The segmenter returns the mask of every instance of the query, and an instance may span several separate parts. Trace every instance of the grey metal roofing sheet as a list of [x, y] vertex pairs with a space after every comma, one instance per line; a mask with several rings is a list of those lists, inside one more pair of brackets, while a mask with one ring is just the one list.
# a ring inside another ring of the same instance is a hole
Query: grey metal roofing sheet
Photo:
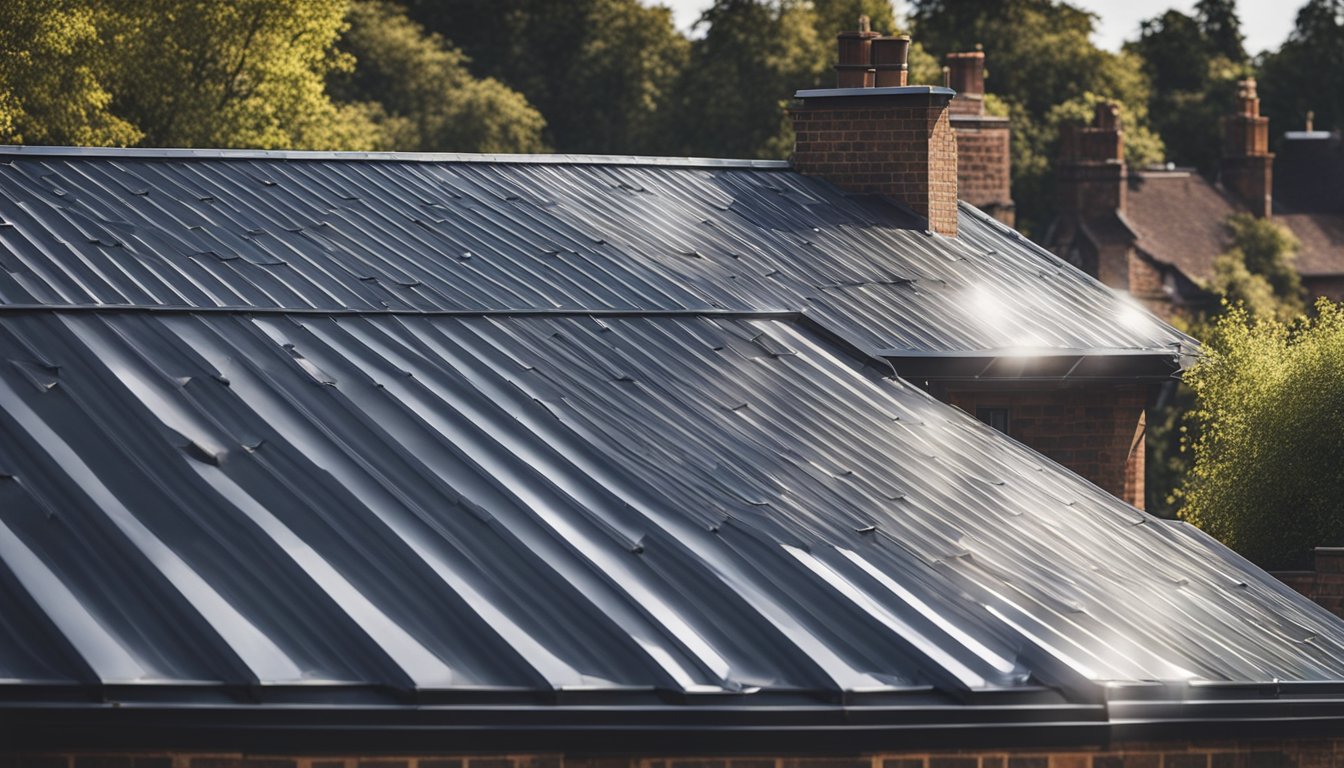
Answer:
[[103, 150], [84, 154], [0, 152], [0, 303], [453, 310], [582, 309], [706, 309], [803, 311], [864, 350], [891, 355], [1033, 348], [1085, 352], [1112, 349], [1168, 354], [1195, 346], [1191, 340], [971, 207], [962, 207], [958, 239], [927, 235], [920, 219], [882, 200], [848, 196], [831, 185], [773, 166], [632, 164], [632, 158], [572, 158], [561, 162], [482, 162], [414, 156], [357, 160], [319, 154], [291, 157], [170, 152], [152, 156]]
[[1344, 722], [1344, 628], [1335, 618], [1192, 529], [1155, 520], [895, 377], [878, 360], [888, 353], [965, 356], [1026, 345], [1132, 355], [1176, 348], [1187, 340], [969, 208], [957, 241], [926, 235], [898, 208], [780, 170], [606, 164], [118, 155], [12, 157], [0, 173], [0, 740], [147, 737], [182, 743], [194, 729], [236, 749], [240, 733], [320, 732], [322, 745], [384, 731], [397, 749], [434, 734], [466, 735], [540, 733], [588, 748], [661, 731], [781, 740], [909, 736], [924, 745], [940, 727], [953, 734], [1082, 733], [1103, 741], [1139, 723]]
[[0, 699], [25, 699], [34, 685], [133, 686], [141, 699], [205, 702], [244, 689], [248, 700], [279, 702], [318, 686], [364, 702], [386, 689], [465, 696], [565, 690], [808, 697], [944, 696], [946, 703], [1014, 689], [1052, 703], [1102, 691], [1106, 681], [1323, 682], [1344, 680], [1344, 624], [1193, 530], [1149, 517], [912, 386], [863, 368], [792, 320], [715, 317], [367, 317], [108, 314], [91, 312], [6, 313], [0, 321]]

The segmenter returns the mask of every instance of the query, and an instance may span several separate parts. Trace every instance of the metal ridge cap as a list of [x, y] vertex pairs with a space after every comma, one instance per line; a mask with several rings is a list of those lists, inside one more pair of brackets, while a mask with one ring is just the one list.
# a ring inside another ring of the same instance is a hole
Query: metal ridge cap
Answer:
[[1082, 347], [1078, 348], [1050, 347], [1037, 348], [1005, 347], [961, 350], [922, 350], [891, 348], [877, 350], [875, 354], [888, 359], [927, 359], [968, 360], [988, 358], [1019, 358], [1023, 359], [1040, 358], [1088, 357], [1150, 357], [1173, 358], [1182, 354], [1178, 349], [1162, 347]]
[[792, 168], [787, 160], [774, 160], [624, 155], [398, 152], [302, 150], [156, 148], [0, 145], [0, 157], [66, 157], [179, 160], [307, 160], [389, 162], [517, 164], [530, 165], [601, 165], [712, 168], [739, 168], [765, 170], [782, 170]]
[[956, 92], [949, 87], [926, 85], [909, 85], [907, 86], [881, 87], [858, 87], [805, 89], [796, 91], [793, 97], [803, 99], [812, 98], [863, 96], [898, 96], [917, 95], [956, 96]]
[[0, 314], [159, 314], [290, 315], [319, 316], [415, 316], [438, 317], [605, 317], [689, 318], [698, 317], [737, 319], [765, 319], [796, 320], [803, 314], [797, 310], [716, 309], [564, 308], [496, 309], [431, 309], [397, 308], [218, 306], [108, 304], [0, 304]]

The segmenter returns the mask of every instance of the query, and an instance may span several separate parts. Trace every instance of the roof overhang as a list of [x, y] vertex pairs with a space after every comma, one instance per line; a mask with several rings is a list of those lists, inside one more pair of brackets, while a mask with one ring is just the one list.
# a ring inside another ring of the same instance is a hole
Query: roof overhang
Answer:
[[1344, 729], [1344, 699], [1338, 691], [1329, 695], [1289, 694], [1267, 699], [1261, 690], [1240, 690], [1203, 698], [1193, 686], [1182, 696], [1088, 704], [1019, 704], [930, 706], [927, 702], [875, 706], [809, 705], [632, 706], [627, 704], [576, 706], [336, 706], [317, 704], [280, 707], [241, 705], [231, 707], [127, 704], [110, 702], [45, 704], [31, 707], [0, 706], [0, 748], [20, 750], [69, 749], [220, 749], [273, 752], [359, 752], [396, 753], [513, 751], [668, 754], [703, 753], [810, 753], [951, 748], [1103, 748], [1121, 742], [1207, 739], [1323, 737]]
[[1191, 356], [1167, 350], [1061, 350], [1006, 349], [931, 354], [899, 350], [884, 350], [879, 354], [890, 362], [899, 376], [911, 380], [950, 382], [1010, 383], [1015, 382], [1038, 384], [1096, 382], [1168, 381], [1177, 377], [1192, 360]]

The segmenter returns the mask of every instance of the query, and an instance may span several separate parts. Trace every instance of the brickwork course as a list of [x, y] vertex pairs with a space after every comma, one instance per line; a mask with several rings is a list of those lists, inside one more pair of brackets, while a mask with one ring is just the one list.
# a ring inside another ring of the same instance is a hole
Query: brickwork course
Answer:
[[1105, 750], [905, 752], [846, 756], [574, 756], [558, 754], [440, 755], [310, 755], [162, 752], [134, 753], [49, 753], [0, 755], [0, 768], [1336, 768], [1344, 763], [1344, 739], [1258, 742], [1203, 742], [1118, 745]]
[[1146, 386], [1139, 384], [1106, 385], [1095, 384], [1084, 387], [1017, 391], [1007, 390], [950, 390], [944, 400], [974, 415], [980, 408], [1006, 408], [1009, 412], [1009, 435], [1085, 477], [1104, 489], [1142, 509], [1144, 492], [1144, 453]]
[[1010, 134], [1006, 121], [955, 117], [952, 121], [957, 147], [959, 198], [985, 210], [1010, 227], [1014, 220], [1011, 195]]
[[1337, 616], [1344, 617], [1344, 548], [1328, 547], [1319, 547], [1314, 550], [1314, 570], [1281, 572], [1273, 574], [1294, 589], [1313, 600]]
[[792, 111], [796, 140], [792, 166], [801, 173], [821, 177], [848, 191], [888, 196], [928, 219], [931, 231], [950, 236], [956, 236], [958, 167], [957, 144], [951, 127], [947, 95], [911, 93], [893, 96], [868, 96], [807, 99]]

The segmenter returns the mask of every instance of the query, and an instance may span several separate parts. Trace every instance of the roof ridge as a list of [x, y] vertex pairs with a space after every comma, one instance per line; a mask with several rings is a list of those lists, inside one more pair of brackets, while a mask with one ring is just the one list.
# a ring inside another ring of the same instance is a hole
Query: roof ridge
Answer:
[[459, 153], [449, 152], [384, 152], [304, 150], [225, 149], [95, 147], [0, 145], [0, 156], [19, 157], [100, 157], [169, 160], [243, 159], [299, 161], [355, 161], [378, 162], [524, 164], [549, 165], [609, 165], [707, 168], [747, 168], [761, 170], [786, 170], [792, 167], [787, 160], [774, 160], [623, 155], [578, 154]]

